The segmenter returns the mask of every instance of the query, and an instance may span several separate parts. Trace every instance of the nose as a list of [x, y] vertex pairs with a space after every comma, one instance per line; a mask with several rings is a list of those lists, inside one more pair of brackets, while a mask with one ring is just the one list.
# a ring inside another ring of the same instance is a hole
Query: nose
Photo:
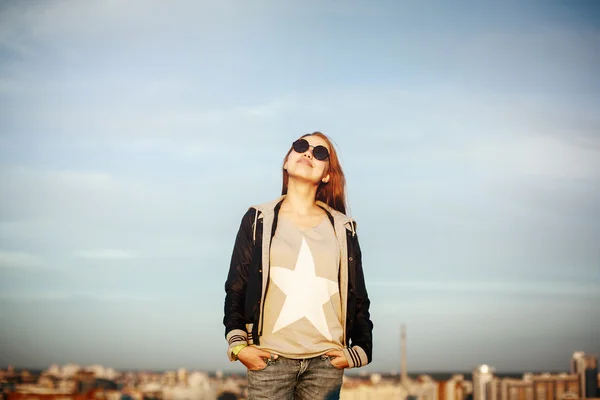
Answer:
[[313, 157], [313, 151], [314, 147], [313, 146], [309, 146], [309, 148], [303, 154], [304, 156], [309, 158], [312, 159]]

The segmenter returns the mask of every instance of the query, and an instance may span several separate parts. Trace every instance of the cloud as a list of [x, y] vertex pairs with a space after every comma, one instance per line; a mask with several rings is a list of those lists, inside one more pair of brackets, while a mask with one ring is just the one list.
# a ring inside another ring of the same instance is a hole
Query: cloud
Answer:
[[[252, 193], [244, 196], [234, 194], [248, 193], [252, 189], [263, 192], [251, 168], [241, 171], [225, 171], [208, 176], [200, 175], [183, 179], [175, 172], [166, 179], [140, 179], [103, 173], [65, 170], [41, 170], [33, 168], [0, 168], [0, 177], [4, 189], [0, 195], [0, 236], [33, 252], [38, 250], [52, 253], [51, 265], [62, 268], [77, 268], [95, 260], [128, 260], [136, 266], [143, 264], [157, 266], [176, 260], [179, 266], [193, 263], [207, 269], [218, 260], [229, 257], [234, 236], [242, 216], [249, 204], [264, 201], [264, 196], [252, 201]], [[237, 182], [241, 182], [229, 187], [222, 182]], [[221, 214], [221, 221], [214, 218]], [[278, 179], [278, 170], [273, 171]]]
[[[310, 130], [321, 129], [351, 146], [350, 151], [361, 149], [361, 157], [351, 157], [354, 164], [418, 165], [441, 162], [464, 167], [482, 167], [495, 174], [506, 176], [523, 175], [539, 175], [563, 178], [600, 178], [600, 145], [597, 133], [600, 128], [600, 119], [589, 109], [570, 110], [551, 102], [537, 102], [536, 96], [519, 96], [520, 101], [509, 95], [490, 95], [472, 89], [456, 88], [430, 88], [411, 91], [383, 90], [325, 90], [317, 100], [306, 94], [282, 95], [274, 100], [214, 107], [171, 104], [163, 98], [150, 108], [137, 103], [139, 99], [102, 101], [97, 107], [76, 111], [80, 101], [74, 98], [49, 113], [46, 107], [28, 107], [28, 114], [37, 116], [19, 121], [19, 131], [41, 132], [50, 127], [60, 133], [55, 140], [68, 148], [92, 152], [107, 151], [111, 153], [130, 152], [165, 155], [200, 164], [230, 156], [233, 163], [250, 155], [253, 165], [260, 166], [266, 158], [251, 155], [274, 155], [278, 151], [284, 152], [289, 137]], [[361, 131], [369, 131], [370, 140], [379, 145], [363, 149], [357, 141]], [[132, 93], [145, 89], [143, 83], [130, 83]], [[5, 141], [5, 147], [15, 147], [19, 141]], [[282, 130], [290, 133], [288, 139], [281, 135]], [[332, 120], [341, 121], [332, 127]], [[342, 151], [343, 158], [349, 151]]]
[[128, 260], [133, 259], [138, 257], [137, 255], [131, 252], [123, 250], [117, 249], [94, 249], [90, 250], [86, 250], [78, 252], [74, 256], [87, 259], [100, 260]]
[[130, 290], [126, 292], [116, 292], [108, 290], [101, 291], [81, 291], [83, 290], [69, 291], [38, 290], [34, 292], [3, 292], [0, 296], [0, 301], [10, 305], [33, 303], [46, 302], [80, 304], [115, 302], [122, 302], [126, 303], [135, 302], [160, 302], [161, 298], [154, 295], [147, 295], [140, 293], [134, 293]]
[[[47, 132], [53, 132], [53, 141], [67, 143], [67, 147], [116, 153], [126, 151], [165, 154], [192, 160], [204, 157], [244, 156], [246, 150], [265, 152], [276, 149], [283, 132], [299, 132], [312, 125], [339, 135], [360, 136], [362, 131], [378, 142], [380, 151], [371, 153], [362, 147], [367, 163], [378, 157], [383, 163], [457, 161], [506, 173], [533, 174], [573, 178], [598, 176], [598, 155], [589, 149], [577, 149], [565, 142], [581, 137], [581, 143], [589, 143], [599, 129], [596, 98], [574, 108], [571, 94], [562, 85], [574, 85], [577, 77], [598, 63], [599, 33], [562, 29], [539, 33], [523, 30], [468, 35], [461, 29], [453, 29], [449, 38], [437, 31], [410, 30], [414, 40], [386, 31], [386, 48], [373, 40], [357, 41], [356, 45], [377, 48], [377, 54], [360, 55], [374, 63], [367, 66], [377, 71], [382, 65], [396, 76], [398, 68], [403, 68], [409, 82], [385, 79], [352, 86], [324, 77], [324, 83], [311, 77], [319, 92], [299, 78], [300, 86], [284, 84], [271, 88], [236, 85], [232, 77], [250, 69], [247, 81], [258, 81], [262, 69], [268, 77], [281, 69], [289, 72], [296, 59], [278, 56], [279, 62], [238, 50], [239, 41], [205, 41], [193, 39], [226, 35], [261, 38], [279, 33], [274, 26], [249, 29], [237, 22], [250, 14], [258, 27], [261, 20], [298, 19], [290, 10], [266, 1], [252, 7], [239, 3], [182, 2], [186, 6], [166, 7], [160, 2], [127, 2], [77, 3], [55, 1], [32, 5], [7, 7], [0, 32], [5, 42], [36, 48], [43, 60], [57, 68], [49, 70], [42, 62], [8, 66], [0, 87], [13, 105], [4, 117], [13, 122], [15, 135], [32, 135], [34, 144]], [[418, 13], [433, 26], [444, 21], [445, 7], [424, 5], [407, 10], [366, 7], [382, 17], [392, 12], [411, 22]], [[444, 54], [443, 71], [428, 69], [426, 82], [410, 83], [416, 73], [405, 65], [414, 59], [439, 67], [440, 52]], [[358, 4], [304, 10], [313, 16], [328, 10], [354, 13]], [[142, 67], [111, 69], [111, 62], [125, 57]], [[161, 35], [172, 45], [163, 47], [160, 64], [155, 59], [157, 41]], [[236, 65], [224, 67], [223, 50], [235, 52]], [[545, 75], [542, 88], [530, 88], [531, 76]], [[65, 53], [78, 53], [88, 48], [97, 55], [86, 58], [70, 57]], [[202, 50], [181, 57], [181, 51], [192, 42]], [[486, 28], [483, 18], [473, 18], [478, 29]], [[545, 91], [559, 90], [560, 96], [547, 97]], [[349, 61], [344, 51], [330, 55]], [[338, 68], [330, 69], [352, 82]], [[256, 65], [248, 68], [248, 53]], [[257, 41], [268, 49], [274, 43]], [[500, 7], [504, 16], [511, 7]], [[176, 21], [178, 30], [167, 29]], [[526, 10], [531, 18], [539, 14]], [[299, 54], [305, 60], [312, 54]], [[491, 17], [496, 28], [500, 22]]]
[[574, 145], [563, 137], [554, 137], [538, 132], [506, 140], [491, 140], [475, 142], [466, 149], [466, 158], [478, 164], [483, 164], [498, 172], [510, 173], [522, 175], [534, 175], [561, 178], [581, 178], [596, 179], [600, 178], [600, 150], [593, 148], [586, 148]]
[[[136, 40], [125, 34], [128, 30], [135, 35], [141, 32], [150, 33], [157, 28], [164, 28], [172, 23], [165, 15], [165, 10], [185, 18], [189, 24], [195, 19], [200, 20], [206, 20], [211, 18], [205, 14], [212, 6], [207, 2], [187, 2], [187, 7], [167, 7], [159, 2], [154, 1], [142, 2], [133, 1], [124, 3], [115, 1], [74, 3], [62, 0], [50, 0], [43, 3], [22, 3], [16, 2], [4, 6], [1, 15], [0, 41], [4, 43], [34, 43], [40, 39], [53, 40], [60, 39], [62, 46], [65, 42], [74, 44], [79, 40], [100, 39], [103, 35], [110, 40], [123, 39]], [[137, 27], [133, 33], [128, 27], [132, 22]], [[106, 23], [114, 24], [111, 29], [107, 29]], [[95, 18], [88, 18], [91, 14]]]
[[443, 282], [437, 281], [380, 281], [375, 280], [367, 282], [369, 287], [378, 288], [392, 288], [422, 291], [449, 292], [459, 292], [469, 294], [511, 294], [516, 295], [520, 294], [568, 296], [599, 297], [600, 295], [597, 289], [597, 284], [589, 283], [553, 282], [531, 282], [517, 281], [513, 282], [503, 281], [447, 281]]
[[31, 267], [35, 267], [43, 265], [43, 260], [39, 257], [33, 254], [22, 252], [0, 251], [0, 268], [10, 268]]

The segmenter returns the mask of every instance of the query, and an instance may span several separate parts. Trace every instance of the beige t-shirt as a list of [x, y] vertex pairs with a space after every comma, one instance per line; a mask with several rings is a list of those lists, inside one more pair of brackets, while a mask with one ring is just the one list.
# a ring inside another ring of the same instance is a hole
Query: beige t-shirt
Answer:
[[304, 358], [315, 357], [333, 349], [342, 350], [343, 330], [341, 319], [341, 302], [338, 279], [340, 259], [340, 252], [333, 227], [328, 218], [324, 217], [317, 226], [307, 229], [300, 229], [284, 218], [280, 218], [271, 244], [269, 285], [265, 300], [263, 333], [258, 347], [289, 358]]

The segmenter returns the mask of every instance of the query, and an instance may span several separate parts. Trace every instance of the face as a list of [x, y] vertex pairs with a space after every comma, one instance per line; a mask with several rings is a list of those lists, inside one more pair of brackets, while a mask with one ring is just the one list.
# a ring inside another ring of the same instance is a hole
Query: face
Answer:
[[322, 182], [327, 183], [330, 178], [329, 174], [327, 173], [329, 165], [329, 159], [322, 161], [315, 158], [314, 159], [313, 152], [314, 147], [320, 145], [325, 147], [330, 153], [331, 151], [327, 142], [319, 136], [305, 136], [304, 138], [310, 145], [309, 149], [303, 153], [299, 153], [294, 150], [292, 150], [284, 164], [284, 169], [286, 169], [291, 179], [292, 178], [297, 178], [309, 181], [318, 184]]

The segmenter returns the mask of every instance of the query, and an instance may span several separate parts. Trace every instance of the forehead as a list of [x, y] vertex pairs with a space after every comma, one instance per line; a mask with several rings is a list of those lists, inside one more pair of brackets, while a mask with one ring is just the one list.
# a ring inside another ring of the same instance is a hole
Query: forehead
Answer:
[[314, 135], [310, 136], [303, 137], [305, 138], [303, 139], [307, 140], [310, 145], [313, 146], [321, 145], [325, 147], [329, 150], [329, 146], [326, 140], [318, 136]]

